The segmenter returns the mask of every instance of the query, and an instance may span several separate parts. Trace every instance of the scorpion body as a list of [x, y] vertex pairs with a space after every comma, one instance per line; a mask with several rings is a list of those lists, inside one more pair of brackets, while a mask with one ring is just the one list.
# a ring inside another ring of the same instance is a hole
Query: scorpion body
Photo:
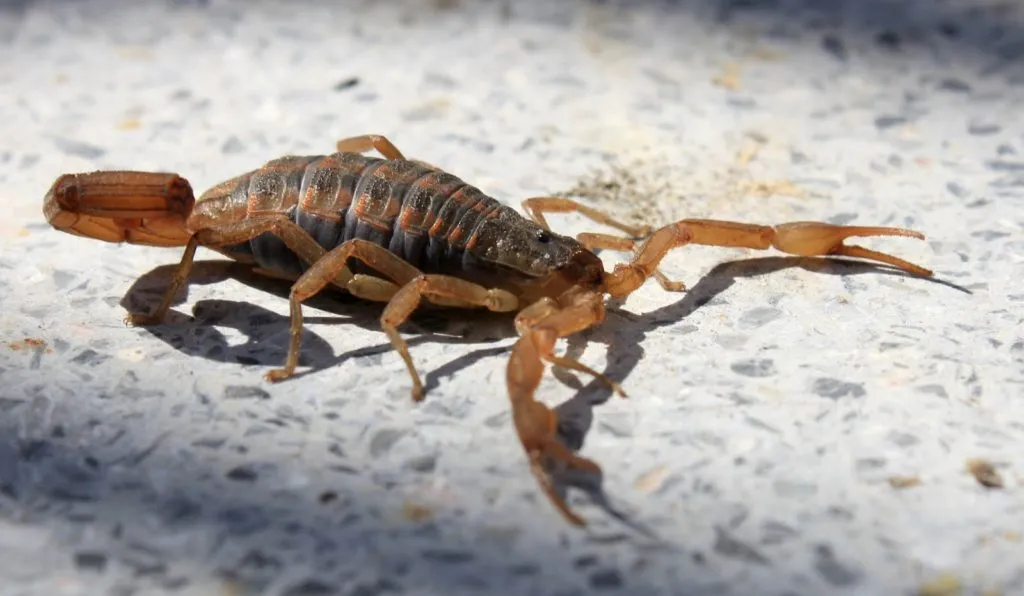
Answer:
[[[334, 155], [282, 157], [217, 185], [195, 199], [190, 183], [176, 174], [126, 171], [63, 175], [54, 182], [44, 201], [43, 214], [57, 230], [102, 240], [159, 246], [185, 246], [181, 262], [159, 305], [150, 314], [130, 313], [126, 321], [140, 326], [161, 323], [178, 291], [187, 280], [195, 251], [201, 245], [253, 266], [260, 273], [293, 281], [290, 297], [290, 342], [285, 366], [266, 373], [267, 380], [278, 381], [293, 375], [298, 362], [302, 324], [302, 302], [331, 285], [365, 299], [386, 303], [380, 323], [408, 367], [414, 400], [423, 400], [422, 383], [398, 328], [424, 300], [442, 306], [514, 313], [518, 337], [507, 365], [506, 379], [515, 427], [541, 488], [570, 523], [584, 524], [553, 487], [551, 465], [599, 473], [599, 465], [570, 451], [556, 438], [557, 416], [534, 398], [546, 363], [590, 374], [625, 396], [618, 384], [576, 360], [554, 354], [556, 341], [604, 321], [604, 297], [626, 297], [653, 276], [666, 290], [684, 290], [684, 284], [666, 279], [657, 267], [670, 249], [691, 244], [777, 250], [800, 256], [845, 256], [879, 261], [917, 276], [932, 276], [931, 271], [887, 254], [842, 243], [851, 236], [906, 236], [922, 239], [921, 233], [899, 228], [832, 225], [820, 222], [795, 222], [774, 226], [690, 218], [655, 229], [627, 225], [578, 202], [558, 197], [535, 197], [522, 202], [529, 219], [453, 175], [418, 160], [407, 159], [384, 136], [366, 135], [339, 141]], [[543, 214], [575, 212], [626, 233], [626, 237], [589, 233], [572, 238], [551, 232]], [[595, 249], [609, 249], [633, 254], [631, 260], [606, 271]], [[374, 148], [384, 159], [363, 155]]]

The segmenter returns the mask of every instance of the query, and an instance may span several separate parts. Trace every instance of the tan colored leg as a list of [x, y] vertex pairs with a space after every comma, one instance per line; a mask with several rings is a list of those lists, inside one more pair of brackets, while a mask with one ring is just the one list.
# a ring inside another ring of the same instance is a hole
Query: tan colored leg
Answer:
[[379, 135], [361, 135], [340, 140], [336, 143], [336, 151], [342, 152], [364, 153], [372, 149], [377, 151], [388, 160], [404, 160], [405, 158], [401, 152], [386, 137]]
[[612, 227], [636, 238], [645, 237], [651, 233], [652, 227], [643, 225], [635, 226], [624, 223], [601, 211], [569, 199], [558, 197], [537, 197], [523, 200], [522, 207], [534, 221], [543, 227], [551, 230], [542, 213], [567, 213], [576, 212], [598, 223]]
[[899, 236], [925, 239], [921, 233], [907, 229], [871, 226], [842, 226], [819, 222], [794, 222], [773, 226], [714, 220], [690, 219], [668, 225], [656, 231], [634, 257], [631, 263], [618, 265], [606, 279], [606, 289], [611, 296], [620, 297], [632, 293], [650, 277], [670, 249], [689, 244], [757, 249], [774, 248], [786, 253], [802, 256], [847, 256], [868, 259], [887, 264], [912, 274], [927, 277], [932, 276], [932, 271], [885, 253], [843, 244], [845, 239], [856, 236]]
[[407, 320], [420, 304], [422, 298], [433, 299], [453, 299], [462, 303], [477, 307], [484, 307], [495, 312], [508, 312], [516, 310], [519, 306], [519, 301], [515, 296], [505, 290], [488, 288], [454, 277], [439, 275], [421, 275], [402, 286], [388, 304], [381, 317], [381, 325], [390, 338], [393, 345], [405, 362], [413, 384], [412, 395], [414, 401], [420, 401], [424, 398], [422, 383], [413, 363], [407, 344], [398, 331], [398, 327]]
[[125, 319], [126, 324], [142, 326], [159, 324], [163, 321], [175, 296], [188, 279], [195, 253], [199, 246], [216, 247], [242, 243], [265, 233], [272, 233], [281, 238], [287, 247], [308, 263], [313, 263], [325, 254], [323, 248], [303, 229], [283, 215], [274, 215], [233, 222], [213, 228], [206, 228], [192, 235], [187, 244], [181, 260], [157, 308], [150, 314], [129, 313]]
[[[515, 324], [517, 331], [521, 336], [527, 333], [540, 322], [551, 317], [561, 309], [556, 301], [550, 298], [543, 298], [519, 312], [515, 320]], [[621, 397], [628, 397], [621, 385], [599, 372], [574, 359], [554, 355], [553, 353], [542, 354], [542, 358], [556, 366], [590, 375], [607, 386]]]
[[[289, 299], [290, 317], [290, 339], [286, 362], [283, 368], [270, 370], [265, 376], [268, 381], [275, 382], [293, 375], [298, 362], [301, 343], [302, 319], [301, 303], [319, 293], [327, 285], [337, 278], [340, 273], [347, 270], [347, 263], [350, 258], [356, 258], [399, 285], [404, 285], [421, 274], [415, 267], [383, 248], [366, 240], [354, 239], [346, 242], [328, 252], [314, 263], [292, 286]], [[364, 298], [373, 294], [383, 298], [392, 288], [368, 280], [369, 276], [352, 277], [346, 288], [354, 292], [362, 292]]]
[[[632, 253], [636, 253], [636, 242], [631, 239], [597, 233], [580, 233], [576, 238], [589, 250], [601, 249]], [[664, 290], [671, 292], [682, 292], [686, 290], [686, 286], [684, 282], [669, 279], [660, 269], [655, 269], [652, 275]]]
[[557, 439], [557, 416], [553, 410], [535, 400], [534, 395], [544, 372], [544, 361], [551, 361], [556, 340], [591, 327], [604, 319], [603, 297], [599, 292], [576, 295], [572, 302], [563, 308], [552, 308], [551, 303], [533, 309], [533, 317], [517, 320], [517, 326], [521, 326], [521, 336], [514, 346], [507, 367], [507, 380], [515, 428], [529, 459], [532, 472], [547, 496], [569, 522], [578, 525], [585, 525], [585, 521], [570, 509], [567, 503], [557, 494], [548, 472], [550, 465], [558, 463], [566, 465], [570, 468], [598, 474], [602, 469], [594, 462], [573, 453]]
[[345, 287], [348, 292], [357, 297], [366, 300], [377, 302], [389, 302], [398, 291], [400, 286], [389, 281], [369, 275], [361, 274], [354, 274]]

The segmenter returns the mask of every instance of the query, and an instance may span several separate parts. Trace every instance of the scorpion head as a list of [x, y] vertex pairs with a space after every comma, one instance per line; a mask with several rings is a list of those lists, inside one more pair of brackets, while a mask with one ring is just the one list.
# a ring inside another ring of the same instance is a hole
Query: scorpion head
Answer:
[[549, 231], [509, 209], [482, 223], [476, 243], [469, 250], [477, 260], [494, 269], [501, 279], [494, 279], [498, 286], [511, 286], [521, 297], [533, 299], [545, 296], [555, 297], [570, 288], [578, 286], [587, 289], [596, 289], [602, 284], [604, 269], [601, 260], [575, 239]]

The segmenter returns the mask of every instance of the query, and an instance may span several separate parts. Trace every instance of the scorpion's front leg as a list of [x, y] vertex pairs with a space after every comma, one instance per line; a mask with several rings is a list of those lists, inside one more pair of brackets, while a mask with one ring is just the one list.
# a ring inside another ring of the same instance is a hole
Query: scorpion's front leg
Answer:
[[774, 226], [769, 226], [717, 220], [687, 219], [658, 229], [639, 250], [630, 263], [617, 265], [612, 273], [606, 276], [606, 289], [611, 296], [618, 297], [630, 294], [642, 285], [654, 272], [669, 250], [689, 244], [766, 250], [772, 247], [786, 253], [802, 256], [845, 256], [866, 259], [886, 264], [915, 275], [931, 277], [932, 271], [888, 254], [844, 243], [849, 237], [900, 236], [924, 239], [922, 233], [902, 228], [867, 226], [844, 226], [812, 221], [792, 222]]
[[550, 229], [543, 213], [578, 213], [596, 222], [619, 230], [632, 237], [644, 237], [652, 231], [650, 227], [645, 225], [630, 225], [616, 219], [604, 212], [590, 207], [576, 201], [560, 197], [535, 197], [524, 200], [521, 204], [523, 208], [534, 221], [545, 228]]
[[573, 303], [564, 308], [556, 308], [550, 305], [527, 309], [524, 314], [532, 309], [535, 316], [546, 310], [546, 316], [519, 317], [516, 322], [521, 335], [514, 347], [507, 366], [507, 381], [515, 428], [528, 457], [533, 474], [551, 501], [568, 521], [576, 525], [585, 525], [585, 521], [573, 511], [555, 489], [549, 471], [552, 464], [562, 464], [572, 469], [599, 474], [602, 469], [594, 462], [575, 454], [559, 441], [556, 434], [558, 422], [555, 412], [535, 399], [534, 395], [543, 375], [545, 360], [552, 360], [555, 343], [559, 338], [568, 336], [601, 322], [604, 317], [604, 306], [600, 293], [578, 295]]

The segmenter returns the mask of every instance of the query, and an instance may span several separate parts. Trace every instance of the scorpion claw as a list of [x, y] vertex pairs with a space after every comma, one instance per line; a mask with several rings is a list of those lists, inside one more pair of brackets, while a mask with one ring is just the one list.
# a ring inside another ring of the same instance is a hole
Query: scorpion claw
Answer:
[[545, 469], [541, 462], [539, 453], [530, 454], [530, 462], [531, 470], [541, 488], [555, 506], [567, 521], [574, 525], [582, 527], [586, 525], [586, 521], [580, 516], [573, 511], [563, 497], [559, 494], [555, 487], [549, 474]]
[[534, 449], [529, 452], [531, 471], [544, 492], [559, 511], [571, 524], [581, 527], [587, 525], [585, 520], [579, 515], [575, 513], [557, 489], [552, 476], [552, 471], [564, 471], [571, 470], [581, 472], [588, 475], [598, 475], [602, 473], [600, 466], [591, 460], [574, 454], [553, 436], [542, 442], [539, 447]]
[[555, 476], [567, 472], [573, 472], [592, 477], [600, 477], [602, 470], [598, 464], [573, 452], [557, 438], [557, 418], [554, 412], [542, 404], [531, 401], [524, 409], [515, 414], [517, 431], [528, 457], [531, 470], [536, 480], [550, 501], [569, 522], [577, 526], [586, 526], [585, 520], [573, 511], [555, 485]]

